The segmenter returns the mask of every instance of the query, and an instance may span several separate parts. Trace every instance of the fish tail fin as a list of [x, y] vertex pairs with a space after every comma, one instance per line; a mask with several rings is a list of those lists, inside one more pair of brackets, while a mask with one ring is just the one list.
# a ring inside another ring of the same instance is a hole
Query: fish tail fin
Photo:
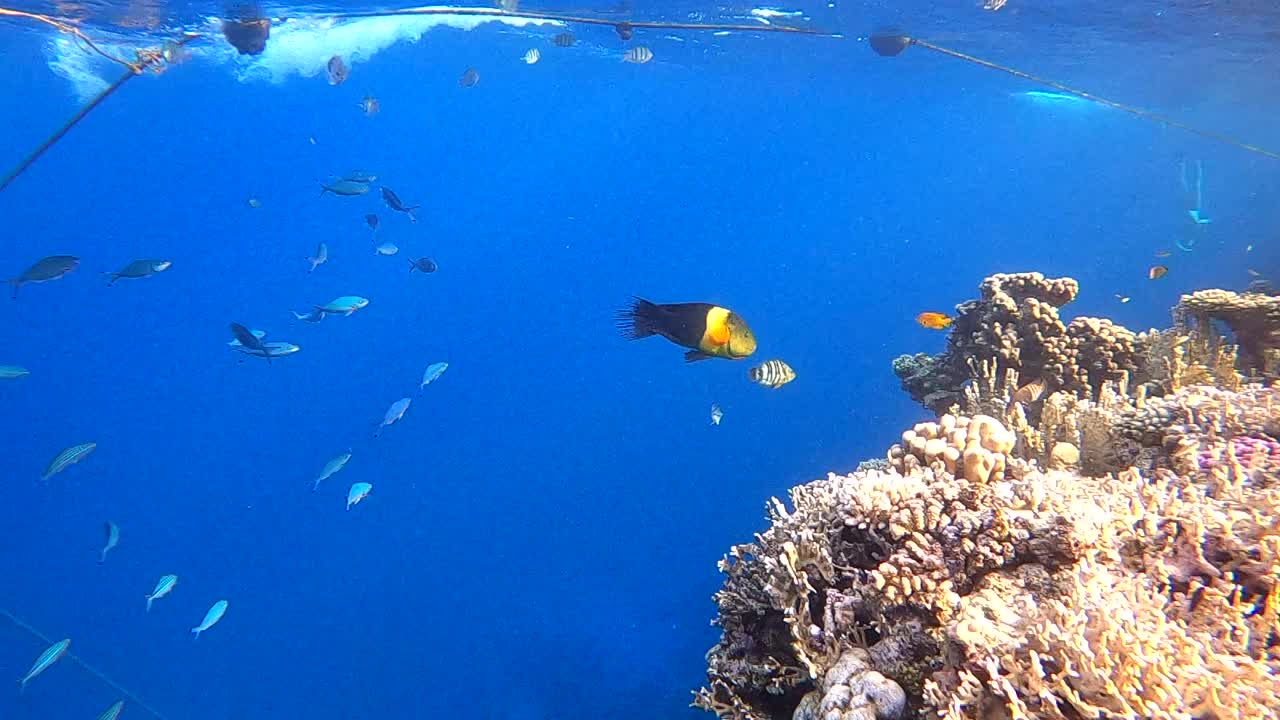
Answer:
[[638, 297], [633, 297], [633, 301], [629, 306], [619, 309], [615, 315], [615, 324], [622, 336], [630, 341], [657, 335], [661, 311], [657, 305]]
[[409, 272], [412, 273], [416, 268], [416, 262], [412, 259], [407, 259], [409, 267]]
[[198, 640], [199, 636], [200, 636], [201, 630], [200, 628], [192, 628], [191, 631], [194, 635], [194, 640]]
[[320, 184], [321, 190], [319, 197], [323, 197], [323, 195], [330, 191], [329, 187], [322, 183]]
[[15, 299], [18, 297], [18, 291], [21, 285], [22, 284], [20, 280], [15, 278], [7, 280], [6, 282], [13, 285], [12, 298]]
[[153, 600], [153, 596], [147, 594], [146, 599], [146, 607], [145, 612], [149, 614], [151, 609]]
[[416, 217], [414, 211], [420, 208], [422, 206], [411, 206], [413, 207], [406, 208], [405, 211], [409, 218], [412, 223], [416, 223]]
[[25, 689], [27, 682], [25, 678], [18, 680], [19, 691], [19, 695], [22, 696], [24, 695]]

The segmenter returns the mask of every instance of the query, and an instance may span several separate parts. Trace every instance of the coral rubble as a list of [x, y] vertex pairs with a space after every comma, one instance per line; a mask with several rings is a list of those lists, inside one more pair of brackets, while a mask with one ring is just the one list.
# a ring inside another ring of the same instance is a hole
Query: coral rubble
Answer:
[[[1182, 298], [1175, 329], [1138, 335], [1100, 318], [1061, 322], [1057, 309], [1076, 295], [1075, 281], [1026, 274], [994, 276], [982, 284], [982, 299], [962, 305], [945, 353], [894, 363], [908, 391], [939, 414], [905, 431], [883, 460], [791, 489], [790, 506], [775, 498], [767, 506], [771, 525], [752, 542], [734, 546], [720, 563], [726, 582], [716, 595], [722, 639], [708, 654], [708, 680], [693, 703], [722, 717], [743, 720], [856, 720], [1077, 718], [1208, 719], [1280, 717], [1280, 392], [1264, 378], [1277, 336], [1262, 320], [1264, 302], [1205, 291]], [[1213, 334], [1212, 319], [1229, 323], [1238, 346]], [[1222, 308], [1243, 308], [1232, 325]]]

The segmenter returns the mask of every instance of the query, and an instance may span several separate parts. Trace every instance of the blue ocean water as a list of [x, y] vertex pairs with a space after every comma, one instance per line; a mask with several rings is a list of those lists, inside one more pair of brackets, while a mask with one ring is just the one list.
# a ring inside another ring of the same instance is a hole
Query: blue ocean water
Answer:
[[[0, 530], [0, 603], [171, 718], [464, 716], [499, 719], [692, 717], [689, 692], [701, 683], [720, 554], [765, 527], [764, 502], [791, 486], [881, 455], [903, 428], [925, 416], [898, 387], [889, 365], [899, 353], [940, 351], [946, 336], [913, 323], [920, 310], [951, 311], [991, 272], [1033, 270], [1079, 278], [1083, 291], [1069, 312], [1110, 317], [1135, 329], [1166, 326], [1179, 293], [1210, 286], [1237, 288], [1278, 271], [1280, 162], [1094, 104], [1039, 104], [1018, 93], [1045, 88], [915, 47], [894, 60], [874, 56], [862, 38], [887, 22], [908, 25], [936, 41], [1275, 149], [1275, 62], [1258, 30], [1270, 9], [1228, 17], [1196, 4], [1158, 3], [1120, 14], [1100, 4], [1015, 5], [995, 13], [924, 5], [798, 8], [843, 38], [638, 31], [656, 59], [642, 67], [619, 61], [625, 46], [608, 27], [578, 28], [573, 49], [549, 42], [560, 27], [437, 27], [353, 61], [350, 80], [333, 88], [322, 76], [329, 26], [273, 36], [301, 51], [267, 64], [230, 56], [217, 38], [194, 45], [191, 61], [129, 83], [0, 195], [6, 278], [47, 254], [79, 255], [77, 271], [0, 301], [0, 363], [29, 367], [30, 377], [0, 382], [6, 511]], [[114, 79], [117, 68], [77, 63], [44, 27], [6, 23], [7, 94], [0, 158], [13, 165], [78, 107], [89, 73]], [[740, 312], [761, 342], [752, 360], [682, 363], [680, 349], [658, 338], [628, 343], [616, 334], [611, 315], [634, 294], [659, 302], [712, 301]], [[19, 693], [0, 692], [0, 718], [96, 718], [120, 693], [66, 659]], [[376, 197], [319, 197], [319, 182], [355, 170], [368, 171], [420, 210], [415, 224]], [[230, 321], [260, 329], [303, 350], [269, 364], [228, 349]], [[20, 678], [45, 645], [0, 619], [0, 677]], [[1184, 159], [1204, 165], [1206, 226], [1188, 224], [1179, 179]], [[372, 300], [357, 314], [308, 326], [289, 314], [349, 293]], [[796, 368], [798, 380], [777, 391], [749, 383], [747, 367], [776, 356]], [[143, 256], [173, 260], [167, 273], [108, 286], [102, 274]], [[93, 441], [97, 451], [41, 486], [42, 467], [64, 446]], [[376, 256], [362, 215], [373, 211], [400, 255]], [[352, 462], [313, 495], [309, 486], [326, 460], [350, 448]], [[165, 572], [181, 576], [176, 590], [145, 615], [143, 596]], [[413, 396], [407, 416], [374, 440], [373, 428], [390, 402]], [[196, 641], [189, 631], [222, 598], [228, 615]], [[121, 544], [98, 566], [105, 520], [121, 526]], [[386, 23], [342, 25], [348, 36], [396, 34]], [[423, 368], [447, 360], [449, 372], [418, 394]], [[372, 482], [366, 501], [344, 512], [347, 486]], [[323, 240], [331, 259], [309, 276], [304, 258]], [[405, 256], [436, 259], [434, 275], [409, 274]], [[115, 18], [100, 28], [124, 46], [132, 26]], [[367, 92], [383, 105], [372, 118], [356, 107]], [[203, 8], [170, 9], [194, 28]], [[468, 66], [482, 73], [474, 89], [457, 84]], [[662, 7], [652, 16], [688, 18], [685, 8]], [[1171, 268], [1160, 282], [1146, 279], [1155, 263]], [[544, 57], [531, 67], [519, 59], [532, 46]], [[710, 425], [710, 404], [724, 408], [723, 424]]]

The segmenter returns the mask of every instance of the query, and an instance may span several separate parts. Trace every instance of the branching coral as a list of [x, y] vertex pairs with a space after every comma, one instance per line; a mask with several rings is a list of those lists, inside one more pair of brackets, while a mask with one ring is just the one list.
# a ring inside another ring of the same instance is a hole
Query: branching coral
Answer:
[[1212, 321], [1221, 321], [1231, 329], [1238, 349], [1239, 370], [1246, 373], [1257, 372], [1272, 378], [1280, 368], [1275, 366], [1274, 350], [1280, 347], [1280, 296], [1255, 292], [1237, 293], [1225, 290], [1211, 289], [1183, 295], [1175, 311], [1180, 325], [1205, 337], [1213, 336]]
[[1068, 278], [1049, 279], [1038, 273], [1020, 273], [989, 276], [980, 287], [980, 299], [959, 304], [945, 352], [937, 356], [919, 355], [898, 357], [893, 369], [913, 398], [938, 414], [946, 412], [961, 399], [966, 381], [1004, 377], [1011, 370], [1026, 383], [1042, 382], [1049, 391], [1064, 389], [1084, 397], [1096, 396], [1104, 383], [1139, 374], [1146, 353], [1143, 343], [1145, 338], [1107, 320], [1095, 318], [1077, 318], [1068, 325], [1059, 317], [1059, 309], [1074, 299], [1079, 289], [1075, 280]]

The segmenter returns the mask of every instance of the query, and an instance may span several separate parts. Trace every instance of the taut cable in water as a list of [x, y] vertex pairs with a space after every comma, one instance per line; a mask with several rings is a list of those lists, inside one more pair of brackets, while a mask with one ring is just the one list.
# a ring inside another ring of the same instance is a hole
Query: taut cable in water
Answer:
[[[116, 691], [131, 702], [149, 713], [159, 720], [169, 720], [165, 716], [137, 696], [120, 685], [95, 668], [88, 664], [80, 657], [71, 653], [67, 653], [66, 658], [77, 664]], [[26, 631], [47, 645], [52, 645], [53, 641], [50, 637], [4, 608], [0, 606], [0, 615], [6, 617], [18, 627]]]
[[919, 39], [892, 32], [881, 32], [871, 35], [870, 44], [875, 52], [886, 57], [895, 56], [910, 46], [915, 45], [958, 59], [1047, 86], [1080, 98], [1122, 111], [1143, 119], [1159, 123], [1273, 159], [1280, 160], [1280, 153], [1242, 141], [1227, 135], [1193, 126], [1164, 115], [1121, 103], [1014, 68], [1002, 65]]

